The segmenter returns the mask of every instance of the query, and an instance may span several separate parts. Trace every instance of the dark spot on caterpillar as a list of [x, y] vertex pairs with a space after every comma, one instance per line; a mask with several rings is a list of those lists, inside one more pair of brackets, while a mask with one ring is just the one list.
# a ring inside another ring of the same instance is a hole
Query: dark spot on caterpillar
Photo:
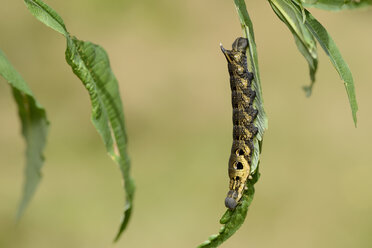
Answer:
[[243, 169], [243, 164], [240, 162], [239, 161], [236, 165], [236, 169], [239, 170]]
[[238, 125], [239, 124], [239, 120], [237, 119], [233, 119], [233, 123], [234, 125]]
[[250, 98], [254, 99], [256, 96], [256, 92], [251, 90], [248, 95]]
[[254, 137], [258, 132], [258, 128], [252, 125], [248, 127], [248, 129], [252, 134]]
[[252, 72], [248, 72], [248, 80], [251, 81], [254, 79], [254, 74]]
[[240, 156], [244, 155], [244, 151], [241, 149], [238, 150], [238, 155], [240, 155]]

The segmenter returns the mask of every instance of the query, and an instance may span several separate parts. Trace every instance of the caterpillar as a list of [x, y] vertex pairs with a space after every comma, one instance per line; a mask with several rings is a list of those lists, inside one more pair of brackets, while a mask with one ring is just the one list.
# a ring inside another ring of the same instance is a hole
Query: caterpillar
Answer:
[[233, 142], [230, 156], [228, 164], [228, 172], [230, 180], [228, 193], [225, 202], [225, 206], [232, 210], [236, 208], [246, 188], [246, 182], [250, 179], [252, 156], [254, 147], [253, 140], [258, 131], [257, 127], [253, 124], [258, 112], [253, 106], [253, 102], [256, 96], [256, 92], [252, 88], [252, 82], [254, 77], [253, 73], [248, 71], [246, 51], [248, 47], [248, 40], [239, 36], [232, 45], [232, 50], [225, 50], [220, 43], [220, 47], [228, 63], [228, 69], [230, 77], [230, 85], [232, 93], [233, 121]]

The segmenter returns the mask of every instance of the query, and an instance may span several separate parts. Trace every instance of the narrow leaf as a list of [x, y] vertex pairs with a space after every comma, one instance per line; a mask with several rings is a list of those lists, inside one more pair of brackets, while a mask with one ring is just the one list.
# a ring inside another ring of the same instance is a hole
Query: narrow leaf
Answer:
[[305, 10], [306, 16], [306, 25], [316, 38], [326, 53], [329, 57], [332, 63], [339, 74], [344, 83], [348, 97], [352, 113], [353, 119], [355, 126], [357, 125], [357, 118], [356, 114], [358, 110], [358, 107], [356, 99], [353, 77], [351, 72], [347, 64], [343, 59], [339, 50], [331, 37], [327, 31], [311, 14], [311, 13]]
[[372, 4], [372, 0], [302, 0], [304, 6], [307, 7], [313, 7], [321, 9], [334, 11], [349, 10], [361, 8], [366, 8], [371, 6]]
[[21, 76], [13, 67], [0, 49], [0, 75], [8, 81], [12, 89], [13, 95], [18, 107], [19, 116], [21, 120], [22, 128], [22, 133], [26, 142], [26, 157], [25, 178], [22, 197], [18, 208], [17, 219], [21, 216], [32, 198], [41, 179], [41, 171], [44, 161], [43, 151], [46, 143], [46, 139], [49, 123], [47, 119], [45, 109], [37, 102], [28, 86]]
[[37, 19], [58, 32], [66, 36], [67, 32], [67, 31], [63, 21], [61, 17], [51, 8], [43, 2], [39, 0], [24, 0], [28, 9]]
[[253, 185], [258, 181], [259, 175], [259, 156], [261, 152], [261, 148], [263, 139], [263, 135], [268, 126], [267, 118], [264, 110], [258, 62], [257, 52], [252, 23], [248, 14], [244, 0], [234, 0], [235, 5], [237, 10], [244, 35], [248, 39], [249, 45], [247, 52], [247, 59], [248, 69], [254, 73], [253, 87], [256, 92], [256, 97], [254, 101], [254, 106], [259, 112], [254, 124], [258, 128], [258, 132], [254, 140], [254, 151], [252, 157], [252, 162], [251, 169], [252, 179], [247, 181], [247, 189], [241, 199], [241, 204], [239, 204], [235, 210], [227, 210], [219, 222], [223, 225], [218, 234], [212, 235], [209, 239], [197, 247], [202, 248], [210, 248], [219, 246], [221, 244], [234, 234], [240, 227], [243, 223], [246, 217], [248, 209], [253, 199], [255, 190]]
[[302, 22], [305, 23], [306, 17], [305, 10], [302, 4], [301, 0], [293, 0], [301, 9], [302, 18]]
[[316, 43], [315, 39], [312, 34], [308, 29], [304, 22], [306, 22], [306, 16], [303, 8], [299, 0], [296, 1], [300, 9], [290, 0], [269, 0], [270, 5], [276, 14], [287, 26], [292, 33], [294, 37], [297, 46], [299, 50], [308, 62], [311, 82], [310, 86], [304, 87], [307, 97], [311, 95], [312, 88], [315, 81], [315, 75], [317, 68], [318, 63], [317, 56], [317, 52]]
[[134, 182], [130, 175], [130, 161], [127, 152], [127, 137], [125, 129], [123, 109], [118, 87], [118, 83], [110, 67], [108, 56], [103, 48], [90, 42], [81, 41], [76, 38], [69, 35], [63, 23], [63, 21], [56, 12], [40, 0], [25, 0], [26, 4], [33, 15], [46, 25], [65, 35], [67, 42], [67, 46], [65, 54], [67, 63], [70, 65], [73, 71], [83, 83], [89, 94], [92, 107], [92, 121], [97, 130], [102, 137], [105, 146], [110, 156], [119, 166], [124, 182], [124, 187], [126, 194], [126, 203], [118, 234], [116, 235], [115, 242], [120, 236], [125, 229], [131, 216], [135, 188]]
[[117, 81], [110, 67], [108, 56], [103, 48], [99, 46], [89, 42], [80, 41], [74, 37], [73, 38], [67, 37], [66, 60], [71, 67], [73, 71], [83, 83], [89, 94], [92, 106], [92, 120], [97, 130], [102, 137], [108, 152], [111, 157], [119, 166], [123, 177], [126, 194], [126, 205], [124, 211], [124, 216], [118, 233], [115, 240], [117, 240], [126, 227], [128, 223], [131, 214], [135, 187], [133, 180], [130, 176], [130, 162], [127, 153], [127, 136], [125, 130], [123, 111]]

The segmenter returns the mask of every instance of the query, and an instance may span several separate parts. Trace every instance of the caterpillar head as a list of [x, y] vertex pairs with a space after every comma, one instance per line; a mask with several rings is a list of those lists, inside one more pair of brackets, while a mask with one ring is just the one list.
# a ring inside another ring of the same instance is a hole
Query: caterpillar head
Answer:
[[240, 37], [236, 39], [232, 45], [232, 50], [227, 50], [220, 44], [221, 51], [222, 51], [226, 58], [229, 64], [238, 63], [238, 64], [242, 62], [242, 58], [245, 57], [247, 46], [248, 48], [248, 41], [246, 38]]

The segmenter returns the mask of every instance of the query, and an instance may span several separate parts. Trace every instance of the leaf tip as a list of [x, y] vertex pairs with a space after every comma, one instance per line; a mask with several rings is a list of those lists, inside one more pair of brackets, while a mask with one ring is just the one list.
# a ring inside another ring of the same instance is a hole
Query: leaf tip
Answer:
[[355, 111], [353, 111], [353, 119], [355, 128], [357, 128], [357, 118], [356, 114], [357, 110]]
[[197, 248], [202, 248], [210, 244], [212, 242], [209, 240], [207, 240], [205, 241], [198, 246]]
[[21, 218], [22, 218], [24, 211], [24, 207], [20, 206], [19, 206], [17, 210], [15, 221], [17, 225], [19, 223]]
[[310, 86], [303, 86], [302, 89], [304, 90], [306, 97], [310, 97], [312, 93], [312, 87]]
[[226, 224], [231, 218], [231, 214], [232, 216], [233, 211], [229, 210], [227, 210], [223, 216], [222, 216], [220, 220], [220, 224]]
[[116, 243], [120, 238], [122, 234], [126, 228], [129, 222], [131, 216], [132, 208], [132, 204], [127, 201], [127, 203], [125, 207], [124, 214], [122, 218], [121, 223], [119, 229], [119, 230], [113, 241], [113, 243]]

